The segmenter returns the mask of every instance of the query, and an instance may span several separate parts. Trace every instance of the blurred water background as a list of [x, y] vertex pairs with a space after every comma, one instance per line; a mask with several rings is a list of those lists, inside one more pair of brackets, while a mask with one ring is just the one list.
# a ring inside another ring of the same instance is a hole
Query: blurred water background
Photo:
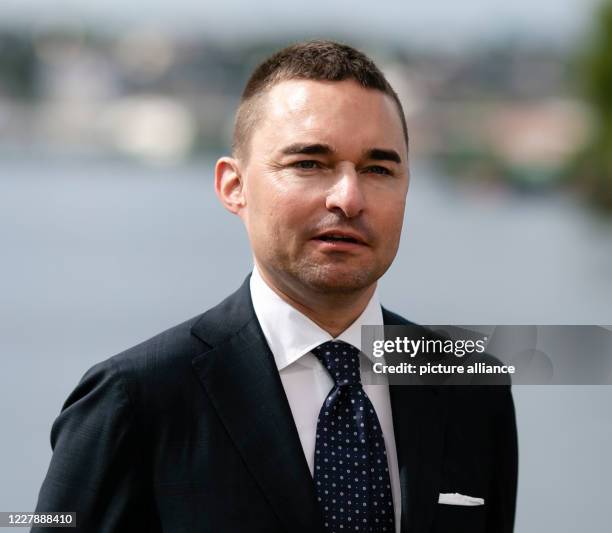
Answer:
[[[591, 0], [524, 2], [401, 3], [385, 0], [375, 4], [315, 1], [301, 9], [269, 0], [252, 10], [238, 0], [207, 9], [187, 0], [175, 1], [171, 10], [158, 2], [88, 4], [29, 0], [8, 5], [0, 25], [0, 415], [3, 427], [0, 452], [0, 511], [32, 511], [50, 456], [49, 429], [64, 400], [89, 366], [212, 306], [236, 288], [252, 267], [248, 242], [238, 219], [223, 211], [212, 190], [214, 159], [227, 152], [234, 110], [243, 84], [253, 66], [270, 51], [301, 38], [332, 37], [357, 45], [380, 63], [404, 101], [412, 140], [412, 180], [398, 259], [380, 283], [383, 304], [418, 323], [493, 324], [612, 324], [612, 6]], [[607, 532], [612, 473], [612, 389], [608, 387], [523, 387], [514, 387], [520, 438], [519, 498], [516, 531]]]

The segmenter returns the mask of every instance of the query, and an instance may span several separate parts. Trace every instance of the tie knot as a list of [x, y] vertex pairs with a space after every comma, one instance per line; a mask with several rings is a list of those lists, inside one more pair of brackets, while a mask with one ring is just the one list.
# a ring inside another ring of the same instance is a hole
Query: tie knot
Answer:
[[340, 341], [328, 341], [311, 350], [314, 354], [323, 364], [331, 376], [337, 386], [361, 384], [360, 373], [359, 350], [350, 344]]

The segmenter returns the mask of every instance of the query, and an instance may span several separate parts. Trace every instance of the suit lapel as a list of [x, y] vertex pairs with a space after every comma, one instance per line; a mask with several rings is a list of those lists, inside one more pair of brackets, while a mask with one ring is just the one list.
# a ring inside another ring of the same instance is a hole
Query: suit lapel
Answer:
[[390, 393], [399, 468], [402, 497], [402, 533], [430, 532], [438, 498], [440, 483], [444, 436], [444, 426], [446, 411], [443, 392], [432, 386], [404, 385], [392, 385], [390, 389]]
[[269, 349], [253, 310], [247, 278], [242, 287], [224, 302], [204, 315], [191, 331], [212, 348], [193, 360], [195, 370], [219, 416], [247, 466], [287, 531], [303, 533], [321, 532], [321, 520], [313, 482], [273, 356]]
[[[424, 533], [431, 530], [440, 487], [446, 413], [446, 391], [444, 387], [416, 385], [390, 385], [389, 387], [400, 478], [402, 509], [402, 533]], [[383, 308], [384, 325], [413, 325], [397, 315], [389, 312]]]

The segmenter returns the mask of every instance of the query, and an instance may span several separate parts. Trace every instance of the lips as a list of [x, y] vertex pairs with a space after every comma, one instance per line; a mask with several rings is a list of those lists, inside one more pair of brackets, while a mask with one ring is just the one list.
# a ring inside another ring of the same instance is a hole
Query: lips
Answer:
[[335, 243], [349, 243], [354, 244], [367, 245], [366, 241], [360, 234], [353, 232], [338, 230], [331, 230], [320, 233], [313, 238], [324, 242]]

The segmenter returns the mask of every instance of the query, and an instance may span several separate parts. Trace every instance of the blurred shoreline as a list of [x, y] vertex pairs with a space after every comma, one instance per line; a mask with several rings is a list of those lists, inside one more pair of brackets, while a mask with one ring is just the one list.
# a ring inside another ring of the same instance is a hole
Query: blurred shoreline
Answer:
[[[27, 152], [41, 150], [82, 156], [135, 158], [152, 164], [180, 163], [205, 152], [216, 152], [229, 147], [234, 113], [244, 81], [255, 64], [287, 42], [282, 40], [252, 41], [231, 46], [203, 39], [173, 37], [158, 31], [143, 29], [114, 36], [74, 31], [69, 28], [28, 34], [0, 30], [0, 58], [10, 59], [0, 69], [0, 149]], [[403, 103], [412, 137], [411, 152], [416, 158], [427, 159], [458, 181], [490, 183], [503, 182], [522, 188], [535, 190], [557, 186], [565, 179], [566, 164], [581, 151], [593, 134], [592, 112], [571, 81], [571, 58], [558, 47], [512, 40], [466, 50], [411, 50], [396, 44], [379, 45], [369, 52], [378, 61]]]

